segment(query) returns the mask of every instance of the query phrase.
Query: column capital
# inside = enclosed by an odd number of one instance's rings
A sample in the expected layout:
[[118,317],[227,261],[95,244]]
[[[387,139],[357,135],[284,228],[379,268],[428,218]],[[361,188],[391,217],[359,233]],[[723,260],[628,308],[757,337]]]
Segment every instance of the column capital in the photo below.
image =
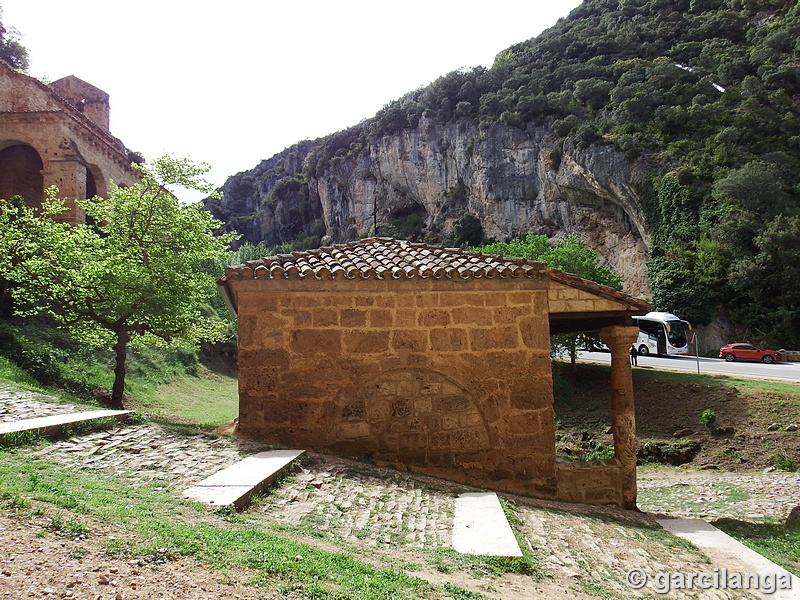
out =
[[639,333],[639,328],[636,326],[608,326],[599,330],[600,340],[610,348],[615,346],[627,348],[635,342]]

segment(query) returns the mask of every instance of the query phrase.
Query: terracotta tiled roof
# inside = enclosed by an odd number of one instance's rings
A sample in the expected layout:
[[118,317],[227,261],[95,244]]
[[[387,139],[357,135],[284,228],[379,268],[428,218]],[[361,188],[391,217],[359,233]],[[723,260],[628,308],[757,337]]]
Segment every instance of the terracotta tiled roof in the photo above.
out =
[[226,269],[224,279],[334,278],[365,279],[453,278],[483,278],[534,277],[542,274],[546,267],[544,263],[517,258],[503,257],[386,238],[369,238],[353,242],[310,250],[268,257]]
[[649,304],[608,287],[547,267],[545,263],[513,257],[506,257],[387,238],[368,238],[357,241],[310,250],[268,257],[227,268],[220,281],[258,279],[274,280],[311,278],[320,280],[341,278],[352,279],[409,279],[413,278],[432,279],[525,278],[548,277],[563,284],[615,299],[637,309],[650,310]]

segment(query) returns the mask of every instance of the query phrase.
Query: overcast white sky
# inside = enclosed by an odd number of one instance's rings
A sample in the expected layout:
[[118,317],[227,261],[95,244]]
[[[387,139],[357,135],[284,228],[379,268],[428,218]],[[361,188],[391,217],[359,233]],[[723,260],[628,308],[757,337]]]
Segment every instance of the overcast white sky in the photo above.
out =
[[534,37],[580,4],[582,0],[513,0],[470,4],[461,0],[407,0],[390,4],[371,0],[283,0],[225,0],[213,3],[195,0],[136,0],[128,3],[105,0],[1,0],[4,26],[18,29],[30,54],[30,75],[50,81],[72,74],[111,94],[111,131],[129,147],[150,159],[168,153],[211,164],[210,181],[220,186],[229,175],[254,168],[260,161],[301,140],[322,137],[373,116],[383,105],[460,67],[491,66],[496,54],[513,44]]

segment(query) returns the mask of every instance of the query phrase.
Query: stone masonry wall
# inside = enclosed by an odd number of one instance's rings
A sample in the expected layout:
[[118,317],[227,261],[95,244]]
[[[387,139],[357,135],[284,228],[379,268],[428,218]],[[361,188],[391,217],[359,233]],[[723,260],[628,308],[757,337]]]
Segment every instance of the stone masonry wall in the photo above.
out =
[[[60,81],[55,90],[28,76],[14,71],[4,63],[0,63],[0,152],[0,172],[21,168],[25,173],[18,178],[8,178],[0,183],[2,196],[23,195],[31,206],[40,206],[45,189],[53,185],[59,187],[59,197],[64,198],[68,211],[60,220],[79,224],[85,220],[84,212],[74,204],[75,199],[83,199],[94,192],[107,198],[111,182],[125,186],[136,183],[140,176],[132,169],[123,143],[108,132],[108,94],[72,76]],[[72,94],[74,103],[60,96],[58,92]],[[33,169],[39,173],[35,182],[27,174]],[[18,163],[21,156],[26,160],[20,168]],[[91,173],[92,185],[86,182]]]
[[582,290],[563,284],[554,282],[550,286],[548,292],[549,311],[551,315],[556,314],[597,313],[620,311],[623,307],[618,303],[611,299],[593,295]]
[[365,457],[462,482],[548,497],[556,493],[554,428],[546,282],[539,280],[371,280],[255,280],[230,282],[239,310],[240,409],[239,433],[272,443]]
[[598,460],[572,463],[558,462],[556,466],[558,485],[557,495],[559,499],[588,504],[601,505],[614,505],[621,506],[623,502],[622,491],[623,487],[622,472],[619,462],[615,459]]

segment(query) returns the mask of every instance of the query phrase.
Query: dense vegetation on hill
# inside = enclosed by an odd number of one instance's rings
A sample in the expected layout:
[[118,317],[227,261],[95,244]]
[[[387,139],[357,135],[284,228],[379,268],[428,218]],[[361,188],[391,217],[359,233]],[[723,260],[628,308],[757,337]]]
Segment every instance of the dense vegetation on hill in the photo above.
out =
[[707,323],[720,313],[748,327],[751,338],[800,348],[800,187],[795,176],[800,169],[800,6],[794,0],[588,0],[542,35],[499,53],[493,66],[453,71],[385,106],[373,119],[318,141],[305,164],[306,175],[320,175],[347,156],[368,151],[371,139],[416,126],[422,117],[444,121],[468,118],[486,127],[498,122],[517,127],[550,124],[560,136],[573,138],[578,145],[605,144],[623,151],[630,160],[646,160],[652,176],[639,190],[650,233],[648,268],[656,306],[672,310],[695,323]]

